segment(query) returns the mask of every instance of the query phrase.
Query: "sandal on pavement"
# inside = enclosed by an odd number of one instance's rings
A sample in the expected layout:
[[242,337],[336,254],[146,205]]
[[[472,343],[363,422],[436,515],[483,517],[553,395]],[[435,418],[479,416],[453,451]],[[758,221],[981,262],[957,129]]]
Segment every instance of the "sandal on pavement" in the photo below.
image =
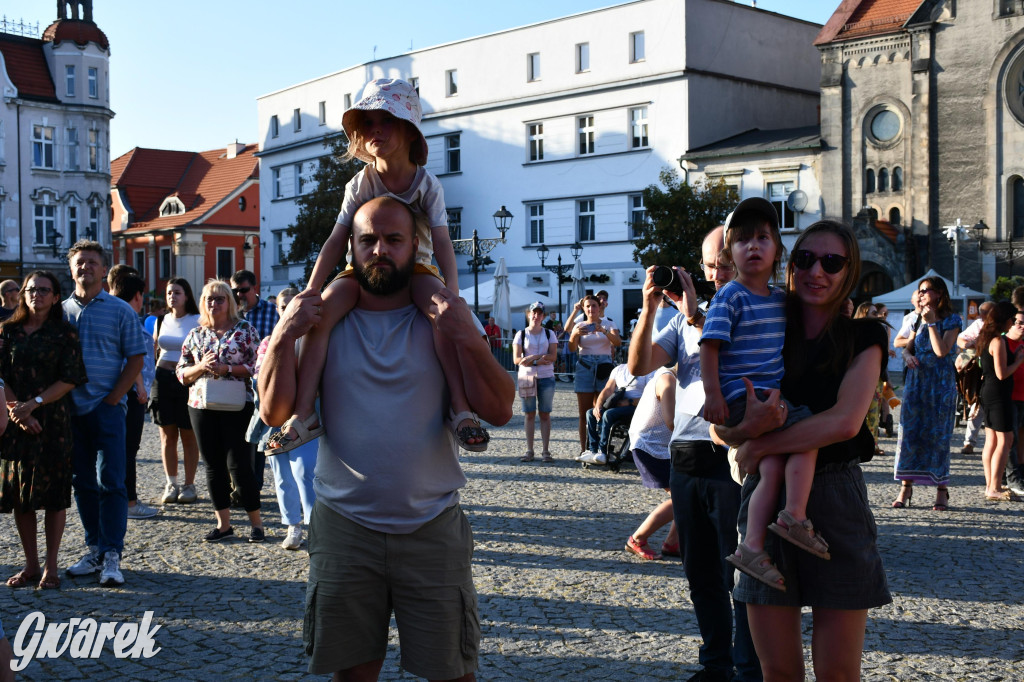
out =
[[809,518],[802,522],[798,521],[784,508],[779,514],[777,522],[769,525],[769,529],[784,539],[806,551],[822,559],[830,559],[828,543],[815,530]]
[[[449,421],[449,427],[461,448],[473,452],[482,452],[486,451],[490,438],[486,429],[481,426],[479,418],[473,411],[463,411],[456,414],[452,414]],[[466,420],[471,420],[474,425],[459,428],[458,425]],[[470,443],[469,438],[482,438],[481,442]]]
[[[932,509],[935,511],[948,511],[949,507],[949,493],[948,488],[942,487],[938,487],[936,490],[936,499]],[[940,502],[939,494],[945,493],[945,500]]]
[[8,578],[6,582],[6,586],[13,588],[20,588],[32,583],[41,578],[41,573],[29,574],[24,570],[23,570]]
[[897,499],[892,502],[891,507],[894,508],[903,508],[911,506],[913,491],[913,486],[903,483],[901,486],[901,491]]
[[528,450],[525,455],[520,458],[520,462],[530,462],[535,460],[535,454],[533,450]]
[[61,585],[61,579],[55,575],[45,575],[40,581],[37,587],[38,590],[60,589]]
[[737,554],[731,554],[724,558],[729,563],[742,572],[755,579],[778,590],[785,592],[786,588],[783,576],[775,566],[767,552],[755,552],[740,542],[737,547]]
[[[1008,501],[1017,501],[1021,498],[1009,490],[1004,490],[996,495],[986,495],[986,500],[999,502]],[[947,494],[947,504],[948,502],[948,492]]]
[[661,550],[663,556],[677,557],[681,557],[681,552],[679,543],[672,545],[665,543],[663,543]]
[[542,462],[549,463],[554,462],[554,458],[549,451],[544,451],[542,454]]
[[[323,425],[319,423],[318,415],[314,412],[302,420],[294,416],[290,418],[281,426],[280,430],[268,439],[265,454],[270,455],[279,455],[295,449],[322,436],[325,432]],[[288,435],[289,430],[295,431],[293,436]]]
[[625,550],[634,554],[645,560],[658,560],[662,558],[661,554],[656,552],[651,548],[646,540],[642,543],[638,542],[630,535],[625,546]]

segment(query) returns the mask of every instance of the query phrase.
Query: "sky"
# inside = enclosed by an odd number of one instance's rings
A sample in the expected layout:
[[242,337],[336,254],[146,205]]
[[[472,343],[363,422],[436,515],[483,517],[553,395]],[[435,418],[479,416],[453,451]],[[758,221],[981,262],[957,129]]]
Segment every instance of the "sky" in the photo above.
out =
[[[179,0],[161,3],[132,0],[93,0],[93,19],[107,36],[111,47],[110,82],[114,118],[111,124],[111,159],[137,147],[201,151],[222,147],[233,141],[254,142],[258,139],[256,97],[373,59],[394,56],[418,49],[618,4],[600,0],[522,0],[501,3],[476,0],[446,0],[430,2],[393,1],[386,17],[377,3],[342,0]],[[823,25],[839,4],[839,0],[758,0],[757,7]],[[56,4],[50,0],[4,0],[0,13],[8,19],[39,23],[41,31],[56,18]]]

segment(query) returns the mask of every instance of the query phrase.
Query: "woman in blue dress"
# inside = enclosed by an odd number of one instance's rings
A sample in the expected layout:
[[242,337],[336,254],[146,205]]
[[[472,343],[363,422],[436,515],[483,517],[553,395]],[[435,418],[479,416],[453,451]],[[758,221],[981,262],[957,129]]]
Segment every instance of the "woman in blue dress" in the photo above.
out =
[[895,479],[903,482],[893,507],[900,508],[910,505],[914,483],[937,486],[933,510],[946,512],[949,498],[948,487],[950,464],[950,440],[954,424],[956,395],[954,355],[951,351],[962,328],[961,318],[953,311],[945,282],[939,277],[929,277],[920,281],[918,288],[921,308],[920,321],[903,353],[908,370],[900,421],[901,425],[895,461]]

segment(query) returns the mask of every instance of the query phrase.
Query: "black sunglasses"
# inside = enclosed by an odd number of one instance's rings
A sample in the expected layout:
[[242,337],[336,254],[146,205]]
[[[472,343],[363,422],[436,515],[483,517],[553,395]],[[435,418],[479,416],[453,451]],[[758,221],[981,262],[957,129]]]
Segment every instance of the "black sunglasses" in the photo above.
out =
[[252,287],[241,287],[239,288],[233,288],[232,291],[236,296],[249,293]]
[[850,259],[848,257],[837,254],[826,254],[820,257],[811,251],[807,250],[797,250],[792,253],[791,260],[796,268],[802,270],[807,270],[820,260],[822,269],[829,274],[835,274],[839,272],[846,266]]

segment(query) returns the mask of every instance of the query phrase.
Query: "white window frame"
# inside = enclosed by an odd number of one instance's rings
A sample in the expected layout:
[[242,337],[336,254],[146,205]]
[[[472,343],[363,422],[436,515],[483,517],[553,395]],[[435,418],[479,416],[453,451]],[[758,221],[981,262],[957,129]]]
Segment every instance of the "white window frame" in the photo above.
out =
[[586,156],[593,155],[596,149],[595,144],[595,118],[593,114],[577,116],[577,156]]
[[630,149],[644,149],[650,147],[649,140],[649,130],[648,107],[644,106],[634,107],[629,109],[630,141]]
[[642,193],[634,194],[628,195],[628,207],[629,213],[628,230],[629,234],[628,239],[631,241],[636,238],[634,227],[637,223],[647,224],[647,212],[645,207]]
[[576,228],[577,238],[579,242],[592,242],[596,241],[596,207],[594,198],[576,200]]
[[797,228],[797,218],[795,213],[789,208],[787,200],[789,194],[798,188],[795,179],[780,179],[779,178],[765,183],[765,198],[776,207],[780,221],[780,230],[792,230]]
[[343,104],[346,111],[352,107],[352,93],[345,93],[343,97]]
[[544,138],[543,121],[527,124],[528,142],[528,161],[533,162],[542,161],[544,158],[544,151],[543,146]]
[[99,235],[100,235],[99,227],[100,223],[100,206],[89,206],[89,215],[88,230],[91,231],[92,239],[96,241],[100,241]]
[[100,131],[91,129],[87,131],[88,145],[88,153],[87,166],[89,171],[97,172],[101,169],[100,148]]
[[276,265],[281,265],[285,262],[284,242],[285,230],[274,230],[272,233],[273,253]]
[[69,205],[66,207],[67,225],[67,232],[69,243],[74,243],[80,238],[79,227],[78,205]]
[[279,119],[277,115],[272,115],[270,119],[270,130],[272,138],[277,138],[279,135]]
[[53,243],[51,235],[51,230],[56,230],[56,206],[52,204],[34,204],[34,211],[33,219],[34,231],[34,246],[52,246]]
[[445,70],[445,89],[446,97],[450,97],[457,96],[458,92],[458,76],[457,69]]
[[419,96],[419,77],[410,77],[408,82]]
[[89,67],[87,72],[88,78],[88,96],[93,99],[98,99],[98,67]]
[[527,204],[528,215],[527,216],[527,242],[531,245],[539,245],[544,243],[544,206],[543,202]]
[[70,64],[65,66],[66,97],[76,97],[76,79],[75,66]]
[[629,34],[629,47],[630,63],[645,62],[645,36],[644,31],[637,31]]
[[166,280],[170,278],[172,269],[172,248],[169,246],[159,246],[158,271],[158,279],[162,280]]
[[293,111],[293,132],[300,133],[302,129],[301,114],[301,109],[295,108]]
[[462,239],[462,207],[446,208],[446,218],[450,240],[457,240]]
[[527,81],[531,82],[540,80],[541,74],[540,53],[538,52],[527,54]]
[[576,73],[584,73],[590,71],[590,57],[589,42],[582,42],[584,43],[579,43],[575,46],[576,64]]
[[318,122],[320,126],[326,125],[326,101],[320,101],[318,105]]
[[[215,257],[216,277],[227,280],[235,271],[235,261],[236,251],[234,248],[226,247],[216,247]],[[230,266],[227,271],[222,273],[220,266],[222,253],[227,253],[230,257]]]
[[455,133],[444,136],[445,142],[445,173],[460,173],[462,169],[461,166],[461,134]]
[[281,168],[272,168],[272,199],[279,199],[283,198],[281,190]]
[[56,152],[54,147],[55,127],[46,125],[37,124],[33,125],[32,140],[32,167],[42,169],[55,169],[56,165]]
[[76,171],[80,170],[79,157],[79,141],[77,128],[72,126],[65,129],[65,133],[67,148],[66,168],[71,171]]
[[317,162],[306,161],[295,164],[294,172],[296,179],[296,196],[307,194],[315,189],[314,175],[317,169]]
[[133,266],[139,274],[140,277],[145,277],[145,269],[147,257],[147,249],[144,248],[140,249],[132,249],[132,260]]

